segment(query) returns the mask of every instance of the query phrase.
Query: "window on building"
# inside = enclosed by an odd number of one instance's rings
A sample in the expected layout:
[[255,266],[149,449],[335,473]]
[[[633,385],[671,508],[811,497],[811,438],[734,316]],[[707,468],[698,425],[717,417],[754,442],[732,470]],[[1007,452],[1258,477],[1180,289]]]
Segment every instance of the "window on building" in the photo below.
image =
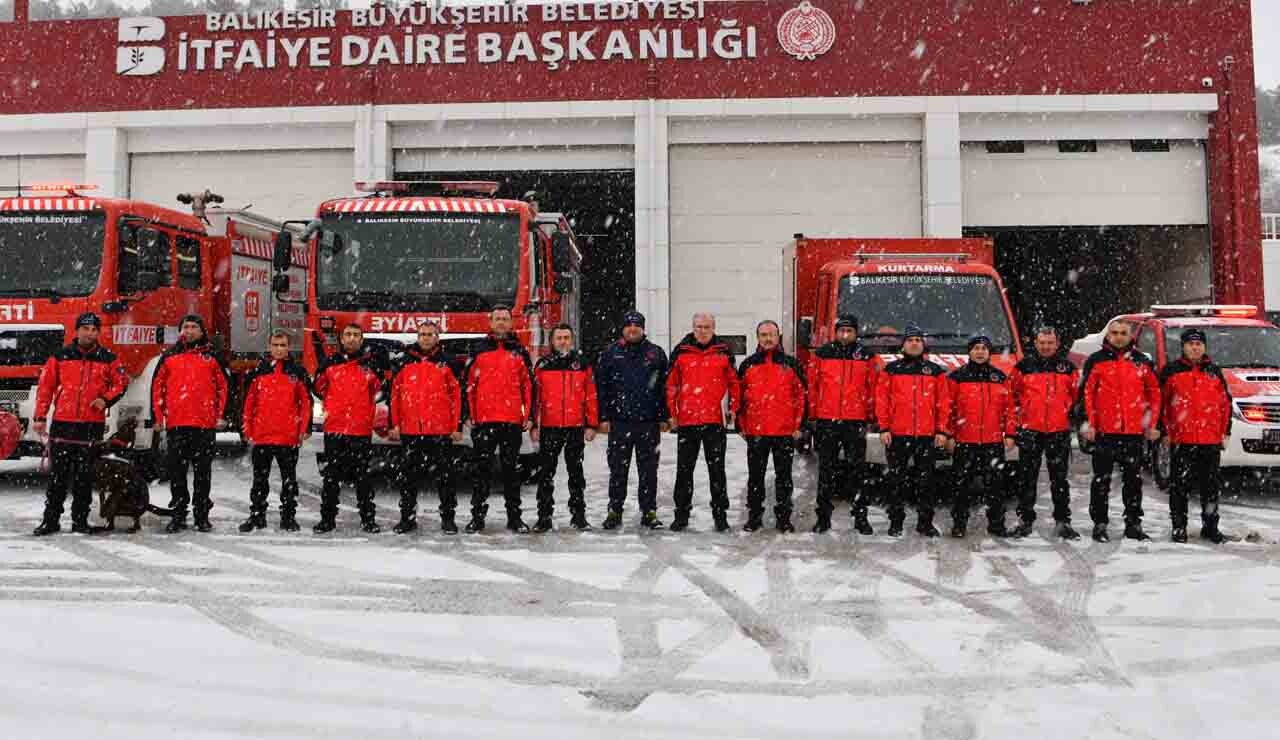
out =
[[1170,152],[1170,144],[1168,140],[1164,139],[1145,139],[1141,140],[1130,140],[1131,150],[1136,153],[1145,153],[1166,152]]
[[992,141],[986,142],[986,149],[989,154],[1021,154],[1025,153],[1025,142],[1018,140],[1007,140],[1003,141]]
[[1059,140],[1058,145],[1059,153],[1097,153],[1097,144],[1096,140]]

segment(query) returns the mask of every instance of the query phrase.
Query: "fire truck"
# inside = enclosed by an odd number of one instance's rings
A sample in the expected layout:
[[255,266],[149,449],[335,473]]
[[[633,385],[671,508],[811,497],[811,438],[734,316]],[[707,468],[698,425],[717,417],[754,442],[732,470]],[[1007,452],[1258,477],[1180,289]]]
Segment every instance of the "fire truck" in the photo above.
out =
[[[473,342],[489,333],[489,311],[498,304],[512,308],[514,334],[535,359],[550,351],[550,332],[560,322],[578,328],[581,255],[565,215],[539,212],[533,202],[495,198],[499,185],[493,182],[429,182],[387,181],[355,183],[362,196],[336,198],[323,202],[303,233],[313,266],[306,288],[304,362],[313,373],[322,357],[338,351],[341,328],[352,322],[363,328],[367,342],[381,346],[393,357],[404,345],[416,341],[416,326],[429,320],[439,325],[444,349],[465,359]],[[389,444],[382,424],[374,441]],[[284,241],[276,247],[278,257],[288,248]],[[323,408],[317,408],[316,421],[323,419]]]
[[[233,371],[232,402],[240,396],[240,379],[265,351],[273,328],[303,330],[299,307],[281,304],[271,289],[273,249],[283,225],[246,211],[213,207],[223,199],[211,192],[179,194],[179,200],[192,206],[189,213],[135,200],[91,197],[92,185],[23,185],[14,197],[0,198],[0,387],[0,411],[17,417],[23,433],[15,455],[42,455],[44,442],[31,427],[37,381],[48,356],[74,339],[74,322],[81,312],[94,311],[102,318],[100,342],[118,355],[132,379],[125,395],[107,414],[108,434],[124,419],[139,418],[136,448],[152,450],[154,426],[150,405],[150,383],[161,352],[177,340],[180,317],[193,312],[203,317],[213,342]],[[290,249],[283,270],[305,285],[306,253]],[[240,416],[233,405],[226,415],[233,429]]]
[[[980,333],[990,337],[994,345],[992,364],[1008,372],[1023,357],[1017,329],[1000,277],[994,268],[994,243],[988,239],[892,239],[810,238],[798,233],[783,256],[783,339],[796,349],[799,360],[807,366],[812,350],[834,339],[835,322],[840,315],[857,316],[859,340],[888,363],[900,357],[901,333],[909,322],[920,326],[926,334],[929,359],[951,370],[967,362],[967,339]],[[877,434],[868,434],[867,462],[884,464],[884,451]]]

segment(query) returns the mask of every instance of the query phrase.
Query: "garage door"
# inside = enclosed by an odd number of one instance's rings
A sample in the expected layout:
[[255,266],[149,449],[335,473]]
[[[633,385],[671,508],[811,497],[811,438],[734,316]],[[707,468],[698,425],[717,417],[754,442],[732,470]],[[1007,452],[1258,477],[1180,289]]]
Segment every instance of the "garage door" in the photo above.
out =
[[[1176,141],[1167,143],[1167,151],[1134,151],[1135,145],[1128,141],[1092,142],[1024,142],[1022,152],[992,153],[987,143],[967,143],[961,148],[964,177],[964,225],[976,227],[1020,226],[1161,225],[1195,225],[1207,223],[1207,192],[1204,149],[1199,141]],[[1164,148],[1164,143],[1150,142],[1145,148]]]
[[705,311],[716,314],[721,335],[746,335],[748,349],[754,348],[754,325],[763,318],[778,319],[781,313],[781,250],[797,232],[815,236],[911,237],[921,236],[921,172],[919,143],[853,143],[845,144],[729,145],[672,146],[670,153],[671,254],[670,261],[672,343],[687,333],[692,314]]
[[318,204],[328,198],[351,195],[353,186],[353,153],[349,150],[300,150],[294,151],[150,153],[132,154],[130,164],[130,185],[132,197],[160,204],[177,206],[175,198],[178,193],[208,188],[224,196],[228,206],[250,206],[252,211],[278,220],[307,218],[315,214]]
[[85,177],[84,156],[67,155],[69,156],[44,156],[0,157],[0,185],[10,186],[20,184],[53,183],[82,183]]

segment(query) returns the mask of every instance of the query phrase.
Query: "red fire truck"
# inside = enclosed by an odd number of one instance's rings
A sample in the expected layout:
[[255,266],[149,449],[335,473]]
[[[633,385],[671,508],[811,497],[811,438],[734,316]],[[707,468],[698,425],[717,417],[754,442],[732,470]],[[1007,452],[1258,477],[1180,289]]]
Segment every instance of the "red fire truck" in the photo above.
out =
[[[855,315],[859,322],[859,336],[863,344],[880,352],[885,363],[897,359],[903,328],[911,322],[926,331],[930,359],[948,368],[961,367],[967,360],[967,340],[976,333],[989,336],[995,346],[992,363],[1008,372],[1022,355],[1017,329],[1001,280],[994,267],[994,245],[990,239],[890,239],[810,238],[799,233],[783,253],[783,333],[789,346],[794,346],[801,361],[806,363],[812,350],[833,339],[836,320],[841,315]],[[884,454],[878,435],[868,434],[867,462],[884,463]]]
[[439,325],[446,350],[465,357],[473,341],[489,333],[489,310],[497,304],[512,307],[514,333],[535,358],[549,351],[550,329],[563,321],[577,328],[580,255],[567,219],[561,214],[540,213],[530,202],[495,198],[497,182],[424,182],[388,181],[355,184],[366,195],[325,200],[305,232],[314,266],[306,291],[305,364],[313,372],[322,356],[338,351],[341,328],[351,322],[361,325],[369,342],[384,345],[391,354],[416,339],[416,326],[429,320]]
[[[108,414],[109,433],[124,418],[139,417],[138,449],[152,448],[150,381],[161,350],[176,340],[180,317],[192,312],[203,316],[212,338],[239,377],[265,349],[273,327],[295,325],[301,330],[300,313],[278,303],[271,292],[272,246],[282,225],[245,211],[208,208],[223,198],[208,192],[179,195],[179,200],[191,204],[193,213],[128,199],[90,197],[92,186],[78,185],[22,186],[14,197],[0,198],[0,393],[0,411],[17,416],[24,433],[16,454],[41,454],[44,441],[29,427],[35,403],[35,385],[47,357],[74,338],[74,321],[81,312],[94,311],[102,318],[101,342],[119,356],[133,379],[127,392]],[[302,285],[306,254],[300,248],[290,255],[290,269]],[[239,415],[231,408],[227,415],[233,426]],[[233,384],[233,401],[238,395],[238,382]]]

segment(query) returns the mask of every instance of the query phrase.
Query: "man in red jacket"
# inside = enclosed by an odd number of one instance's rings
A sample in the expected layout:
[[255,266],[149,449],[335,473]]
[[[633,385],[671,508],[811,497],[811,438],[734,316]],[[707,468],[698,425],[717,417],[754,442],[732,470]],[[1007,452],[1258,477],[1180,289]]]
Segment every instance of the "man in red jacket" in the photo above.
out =
[[774,321],[765,320],[757,326],[758,350],[738,367],[741,389],[741,401],[738,413],[739,428],[747,443],[748,481],[747,491],[748,519],[743,531],[754,532],[763,526],[765,491],[765,475],[770,455],[774,463],[776,496],[775,514],[777,530],[782,533],[795,532],[791,522],[793,485],[792,465],[795,442],[800,436],[800,427],[805,415],[805,378],[797,360],[783,351],[780,345],[780,329]]
[[280,507],[280,530],[291,532],[300,530],[296,518],[298,490],[296,470],[301,442],[310,437],[312,407],[309,377],[302,366],[290,359],[290,337],[285,331],[275,331],[269,338],[269,355],[247,376],[242,425],[243,437],[252,444],[253,483],[250,492],[250,515],[238,528],[242,533],[265,528],[269,493],[269,475],[273,459],[277,465],[281,476]]
[[950,412],[949,388],[945,369],[925,358],[925,334],[919,327],[909,324],[903,334],[902,358],[887,365],[878,377],[875,409],[881,440],[885,448],[889,471],[889,490],[887,506],[890,523],[888,534],[894,537],[901,536],[905,517],[904,501],[909,491],[914,490],[917,497],[917,532],[927,537],[937,537],[940,533],[933,524],[934,509],[932,482],[937,448],[946,444],[947,436],[945,432]]
[[975,336],[968,343],[969,362],[948,375],[951,410],[947,426],[954,448],[951,476],[954,495],[952,512],[953,522],[952,537],[963,538],[966,534],[971,501],[970,489],[974,479],[981,479],[987,498],[988,533],[997,537],[1009,536],[1004,521],[1005,508],[1002,475],[1006,450],[1012,450],[1015,444],[1012,406],[1005,373],[989,364],[993,344],[987,336]]
[[868,497],[865,466],[867,425],[874,419],[874,402],[880,363],[878,355],[864,348],[858,341],[858,319],[847,314],[836,321],[835,340],[819,348],[814,354],[808,368],[810,415],[815,421],[815,445],[819,463],[815,534],[830,530],[834,499],[844,476],[852,483],[849,493],[856,531],[866,536],[875,533],[867,519]]
[[672,351],[666,385],[666,393],[671,427],[677,431],[677,471],[673,494],[675,509],[671,531],[681,531],[687,528],[692,504],[694,469],[700,449],[704,451],[708,472],[712,513],[716,531],[728,531],[727,512],[729,505],[725,467],[726,419],[723,403],[727,395],[729,400],[727,426],[732,426],[734,410],[738,406],[739,386],[732,356],[728,348],[715,334],[715,318],[709,314],[699,313],[693,317],[693,331],[682,339]]
[[539,482],[537,492],[538,518],[533,531],[545,532],[551,529],[554,506],[554,483],[558,459],[563,448],[568,479],[571,526],[580,531],[590,529],[585,513],[585,478],[583,470],[585,443],[593,440],[599,423],[598,401],[594,376],[590,362],[575,349],[573,328],[562,323],[554,329],[552,335],[553,354],[539,360],[534,372],[536,415],[531,437],[539,443]]
[[1036,332],[1035,343],[1036,355],[1024,358],[1014,368],[1010,377],[1010,388],[1015,409],[1020,471],[1018,512],[1021,524],[1011,533],[1016,537],[1024,537],[1032,533],[1041,457],[1045,459],[1049,474],[1056,534],[1066,540],[1076,540],[1080,536],[1071,526],[1070,492],[1068,478],[1071,445],[1070,438],[1070,412],[1077,398],[1078,372],[1061,351],[1059,338],[1054,327],[1042,327]]
[[344,327],[340,336],[341,352],[323,359],[318,369],[313,391],[324,402],[324,460],[322,472],[321,520],[312,528],[315,533],[326,533],[335,529],[341,481],[354,482],[363,532],[379,533],[373,487],[368,475],[368,466],[372,453],[372,434],[377,399],[382,390],[388,367],[384,355],[365,344],[362,327],[353,323]]
[[466,376],[466,394],[470,410],[475,465],[473,473],[472,518],[465,530],[472,534],[484,530],[490,490],[490,470],[496,453],[501,471],[508,530],[525,534],[530,530],[521,517],[521,482],[518,464],[523,431],[531,429],[534,410],[532,395],[532,365],[528,352],[511,333],[512,315],[509,306],[495,306],[490,313],[491,334],[474,345]]
[[[223,417],[228,396],[229,371],[209,343],[203,319],[193,314],[182,318],[179,342],[162,354],[152,381],[152,405],[156,431],[164,431],[167,448],[167,466],[172,496],[173,516],[165,531],[175,533],[185,529],[188,503],[192,503],[196,530],[206,533],[212,529],[208,516],[213,505],[210,497],[212,461],[216,430],[225,425]],[[187,487],[187,465],[193,469],[193,502]]]
[[[101,323],[97,314],[83,313],[76,320],[76,340],[47,359],[40,376],[33,424],[35,431],[42,436],[49,432],[51,471],[41,524],[32,533],[39,537],[60,531],[60,519],[68,490],[72,493],[72,532],[89,533],[88,518],[91,506],[96,454],[93,444],[101,440],[105,427],[106,410],[123,396],[128,384],[126,371],[114,354],[97,344]],[[46,418],[52,405],[54,411],[52,429],[47,426]]]
[[1230,433],[1232,401],[1223,372],[1206,354],[1207,337],[1201,329],[1191,328],[1181,334],[1182,356],[1164,367],[1160,375],[1164,404],[1163,419],[1167,434],[1165,442],[1171,446],[1171,468],[1170,509],[1173,528],[1172,541],[1182,543],[1187,541],[1187,509],[1190,490],[1197,487],[1200,493],[1202,521],[1201,538],[1219,545],[1229,538],[1219,530],[1219,471],[1221,452]]
[[455,359],[443,350],[439,342],[439,328],[435,323],[427,322],[417,326],[417,342],[407,347],[392,381],[390,409],[391,437],[400,439],[402,454],[400,520],[393,530],[399,535],[415,531],[419,483],[428,476],[435,477],[439,490],[439,510],[442,532],[457,535],[458,529],[455,521],[456,497],[453,471],[454,459],[453,444],[462,441],[462,400]]
[[1150,357],[1131,348],[1132,328],[1127,322],[1113,321],[1108,327],[1103,347],[1088,358],[1083,369],[1083,395],[1088,427],[1083,433],[1085,439],[1096,443],[1092,457],[1093,475],[1091,486],[1090,514],[1094,523],[1093,540],[1107,543],[1108,505],[1112,473],[1117,462],[1121,465],[1123,479],[1122,498],[1124,506],[1125,537],[1141,541],[1151,539],[1142,529],[1142,484],[1140,469],[1144,451],[1144,440],[1155,441],[1160,438],[1161,393],[1154,364]]

